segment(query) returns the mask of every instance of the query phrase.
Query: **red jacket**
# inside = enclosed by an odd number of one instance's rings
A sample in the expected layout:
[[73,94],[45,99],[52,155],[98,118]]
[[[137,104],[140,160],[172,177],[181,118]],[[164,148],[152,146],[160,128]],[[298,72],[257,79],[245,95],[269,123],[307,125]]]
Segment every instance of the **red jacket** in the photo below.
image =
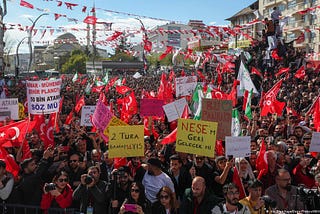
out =
[[302,167],[300,163],[294,168],[293,172],[294,176],[294,179],[297,184],[303,184],[308,188],[313,188],[315,185],[315,179],[302,172]]
[[58,204],[60,208],[67,208],[71,206],[72,202],[72,197],[73,191],[69,184],[67,184],[67,185],[63,191],[60,195],[56,197],[51,195],[50,193],[43,194],[42,197],[41,203],[40,205],[41,209],[46,210],[50,208],[51,206],[52,201],[55,200],[57,204]]

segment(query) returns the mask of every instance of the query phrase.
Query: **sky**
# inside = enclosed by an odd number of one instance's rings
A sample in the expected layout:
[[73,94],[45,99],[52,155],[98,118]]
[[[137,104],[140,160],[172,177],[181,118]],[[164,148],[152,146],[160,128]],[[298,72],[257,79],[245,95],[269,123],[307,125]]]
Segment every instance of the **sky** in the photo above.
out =
[[[34,9],[20,6],[20,0],[7,0],[7,14],[4,18],[4,22],[8,28],[12,23],[15,29],[18,24],[24,27],[32,24],[29,19],[34,20],[45,11],[49,14],[41,17],[36,23],[35,28],[39,30],[33,37],[34,45],[41,45],[41,43],[48,43],[52,42],[54,38],[64,33],[64,32],[55,29],[68,29],[67,31],[74,34],[80,41],[85,39],[85,31],[78,29],[83,29],[87,26],[82,22],[94,5],[96,9],[96,16],[100,22],[112,22],[112,31],[103,30],[103,25],[97,26],[99,30],[97,40],[104,40],[113,33],[114,30],[140,30],[140,23],[135,18],[137,14],[147,29],[173,21],[183,24],[187,24],[190,19],[203,20],[204,24],[209,25],[227,25],[230,23],[224,20],[256,1],[252,0],[156,0],[61,0],[25,0],[34,6]],[[19,41],[25,37],[28,33],[16,29],[6,31],[5,39],[11,48],[11,52],[15,52],[16,47]],[[28,52],[27,44],[23,43],[19,48],[19,52]],[[72,10],[68,9],[65,3],[69,3],[78,4],[78,6],[73,6]],[[55,20],[55,14],[66,15]],[[87,6],[86,13],[81,12],[84,6]],[[74,19],[78,19],[77,23],[71,20]],[[0,0],[1,7],[4,2]],[[59,1],[63,4],[59,7]],[[47,29],[44,34],[44,29]]]

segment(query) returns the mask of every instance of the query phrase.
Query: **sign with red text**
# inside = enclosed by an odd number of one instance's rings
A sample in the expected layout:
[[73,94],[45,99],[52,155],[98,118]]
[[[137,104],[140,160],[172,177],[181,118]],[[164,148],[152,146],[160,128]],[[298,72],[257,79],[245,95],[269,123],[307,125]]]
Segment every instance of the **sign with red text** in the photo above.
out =
[[176,151],[181,152],[199,155],[209,157],[214,157],[216,137],[218,124],[219,123],[206,121],[187,119],[178,119],[177,134],[176,147]]
[[203,99],[202,102],[202,109],[201,120],[208,121],[217,122],[218,124],[217,136],[217,140],[225,140],[226,135],[227,136],[231,136],[231,132],[232,110],[232,102],[231,100],[209,99]]
[[81,110],[81,117],[80,126],[92,126],[91,118],[95,111],[96,107],[97,106],[91,106],[85,105],[87,106],[83,106]]
[[250,143],[251,137],[249,136],[234,137],[226,136],[225,139],[226,143],[225,144],[226,157],[227,157],[231,155],[236,158],[245,157],[249,157],[251,153],[250,147]]
[[144,127],[145,126],[141,125],[133,126],[110,126],[109,129],[109,142],[108,146],[109,158],[133,157],[137,157],[144,156]]
[[164,101],[163,100],[155,99],[148,99],[144,98],[146,99],[141,99],[140,106],[140,115],[143,116],[154,116],[163,117],[164,115],[164,113],[162,107],[164,105]]
[[186,76],[188,77],[183,77],[175,78],[176,92],[176,97],[186,96],[188,95],[192,95],[195,88],[196,88],[197,82],[197,77],[195,76]]
[[19,111],[18,98],[7,98],[5,99],[0,99],[0,121],[7,120],[5,119],[14,120],[19,120]]
[[28,108],[28,112],[31,114],[49,114],[53,112],[58,112],[59,110],[60,95],[61,83],[62,83],[61,79],[56,79],[56,80],[34,81],[26,81],[27,92]]

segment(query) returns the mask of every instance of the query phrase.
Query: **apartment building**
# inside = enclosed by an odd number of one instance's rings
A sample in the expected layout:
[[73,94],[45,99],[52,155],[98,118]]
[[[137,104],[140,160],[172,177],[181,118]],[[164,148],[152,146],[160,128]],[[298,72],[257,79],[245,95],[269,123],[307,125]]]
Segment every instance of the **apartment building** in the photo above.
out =
[[[286,42],[295,41],[293,45],[296,48],[301,48],[305,49],[308,54],[311,55],[317,59],[319,58],[317,53],[320,53],[320,48],[319,27],[320,21],[316,18],[320,13],[320,8],[316,8],[320,5],[320,0],[259,0],[259,10],[262,15],[269,18],[272,12],[274,7],[278,7],[282,14],[281,25],[283,26],[282,30],[282,34]],[[296,40],[298,37],[301,39]]]

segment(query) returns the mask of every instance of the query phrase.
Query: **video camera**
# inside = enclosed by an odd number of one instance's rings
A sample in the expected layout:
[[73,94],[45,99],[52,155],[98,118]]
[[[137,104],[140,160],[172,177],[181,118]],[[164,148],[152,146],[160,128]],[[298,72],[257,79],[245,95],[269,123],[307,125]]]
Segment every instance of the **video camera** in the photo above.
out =
[[275,208],[277,206],[277,202],[275,201],[270,197],[267,195],[265,195],[260,198],[264,201],[266,209],[268,210],[270,208]]
[[318,190],[316,189],[309,189],[302,186],[301,186],[297,188],[297,194],[298,194],[301,201],[304,202],[305,205],[308,210],[313,210],[317,208],[318,208],[319,204],[317,203],[320,202],[320,194]]

